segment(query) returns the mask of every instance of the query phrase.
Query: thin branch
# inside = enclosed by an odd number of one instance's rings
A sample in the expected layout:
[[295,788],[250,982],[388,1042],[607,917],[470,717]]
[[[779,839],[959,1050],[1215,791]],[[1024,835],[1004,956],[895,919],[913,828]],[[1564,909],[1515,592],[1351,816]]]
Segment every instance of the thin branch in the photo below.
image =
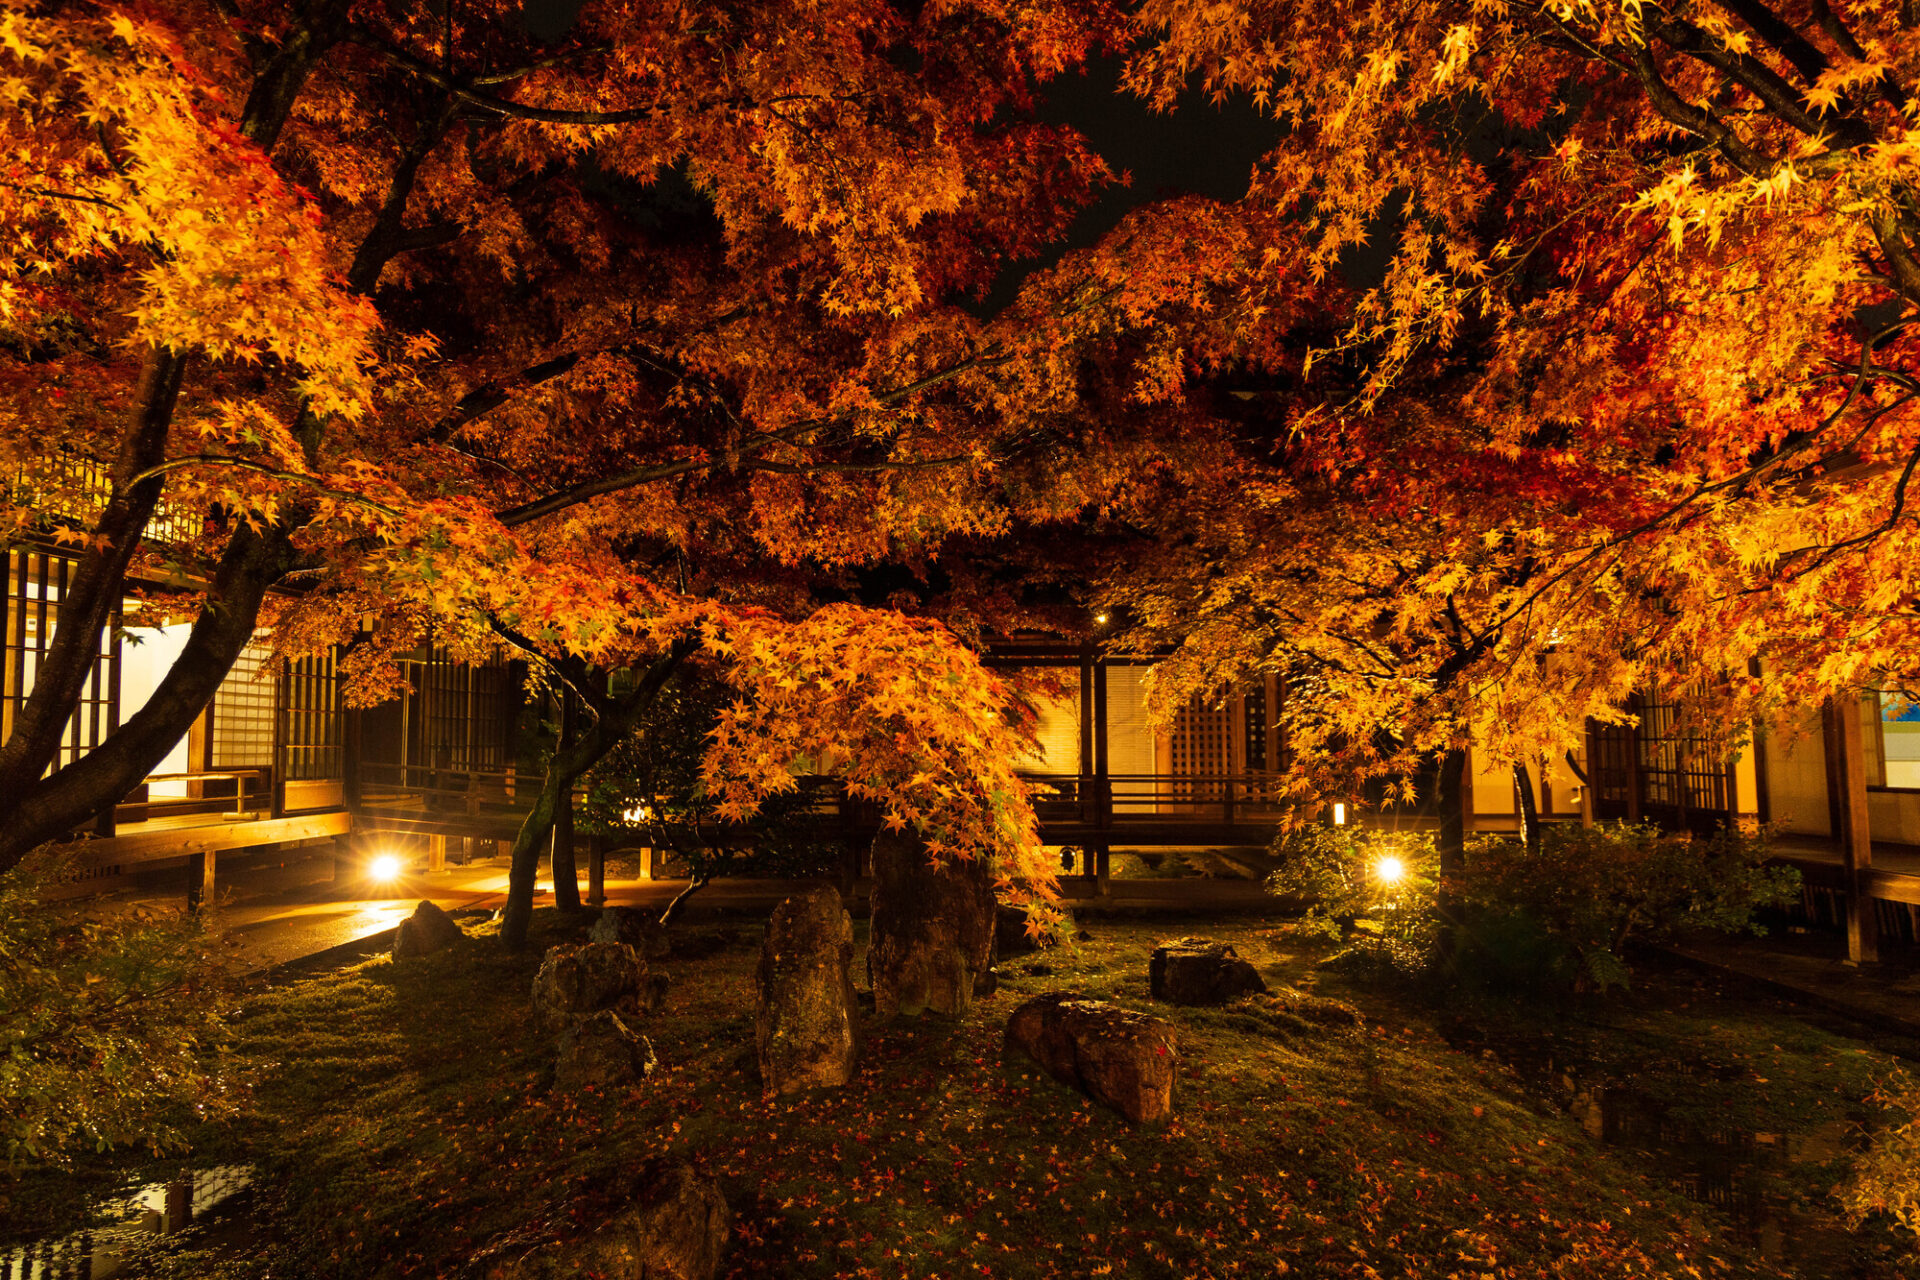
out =
[[176,471],[201,466],[223,466],[246,471],[276,479],[300,483],[323,495],[365,507],[397,519],[403,518],[400,511],[363,495],[327,486],[310,474],[290,471],[230,455],[198,454],[174,458],[135,474],[129,482],[129,486]]

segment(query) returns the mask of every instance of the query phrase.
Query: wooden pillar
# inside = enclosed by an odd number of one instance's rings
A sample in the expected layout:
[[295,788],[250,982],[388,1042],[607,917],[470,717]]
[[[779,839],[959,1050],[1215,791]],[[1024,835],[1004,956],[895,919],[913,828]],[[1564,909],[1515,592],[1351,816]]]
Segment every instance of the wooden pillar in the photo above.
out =
[[1088,859],[1096,879],[1096,895],[1101,898],[1111,897],[1110,876],[1110,848],[1104,844],[1090,851],[1094,856]]
[[[643,881],[650,881],[654,879],[655,861],[653,846],[642,846],[639,851],[638,878]],[[859,863],[859,847],[856,842],[853,848],[853,862],[855,874],[858,875]]]
[[428,837],[428,856],[427,869],[430,874],[446,871],[448,836],[435,834]]
[[1847,959],[1853,965],[1877,962],[1877,914],[1866,887],[1871,868],[1871,840],[1864,765],[1861,716],[1852,696],[1843,693],[1830,696],[1823,706],[1823,722],[1831,805],[1838,820],[1834,834],[1840,846],[1846,897]]
[[1102,829],[1109,827],[1113,819],[1113,801],[1109,770],[1109,729],[1107,709],[1107,667],[1104,661],[1097,661],[1092,672],[1093,772],[1093,788],[1095,799],[1094,825]]
[[189,912],[196,912],[214,895],[216,855],[211,850],[191,854],[188,867],[187,908]]
[[600,906],[606,902],[605,883],[605,838],[603,834],[595,833],[588,836],[589,864],[589,878],[588,901],[591,905]]
[[1095,660],[1092,647],[1088,644],[1082,651],[1079,672],[1079,692],[1080,712],[1079,721],[1078,786],[1081,803],[1081,819],[1084,824],[1093,825],[1099,821],[1099,801],[1094,783],[1096,743],[1095,680]]

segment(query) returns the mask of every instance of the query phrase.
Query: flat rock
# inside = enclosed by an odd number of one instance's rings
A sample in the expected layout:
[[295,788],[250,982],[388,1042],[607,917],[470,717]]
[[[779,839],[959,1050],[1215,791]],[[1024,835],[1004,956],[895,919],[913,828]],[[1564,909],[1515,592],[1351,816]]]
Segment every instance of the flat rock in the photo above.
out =
[[1074,992],[1050,992],[1024,1002],[1010,1017],[1006,1037],[1008,1047],[1026,1053],[1052,1077],[1115,1109],[1136,1124],[1162,1120],[1171,1113],[1177,1051],[1171,1027],[1164,1021]]
[[395,961],[429,954],[441,950],[466,937],[463,930],[446,912],[429,900],[420,900],[412,914],[396,928],[391,954]]
[[775,909],[769,922],[756,974],[756,1056],[765,1091],[769,1095],[813,1087],[838,1087],[852,1081],[862,1047],[858,999],[850,971],[854,949],[852,921],[836,888],[821,884],[787,898]]
[[1268,989],[1253,965],[1239,957],[1231,945],[1200,937],[1188,937],[1160,945],[1152,954],[1149,967],[1150,988],[1154,999],[1182,1005],[1221,1005]]
[[627,907],[609,907],[602,910],[586,936],[589,942],[618,942],[627,944],[648,961],[667,959],[670,954],[670,942],[668,933],[651,913]]
[[650,1075],[658,1064],[649,1040],[633,1032],[612,1009],[604,1009],[575,1022],[559,1039],[555,1082],[567,1090],[590,1088],[602,1091],[630,1087]]
[[565,1030],[575,1020],[605,1009],[632,1019],[655,1003],[645,960],[627,944],[614,942],[592,942],[573,947],[559,946],[549,949],[533,983],[533,1005],[540,1024],[551,1031]]
[[923,843],[911,834],[881,831],[873,841],[874,884],[870,899],[872,912],[868,969],[878,1017],[915,1016],[926,1011],[957,1017],[971,1006],[977,983],[989,968],[996,925],[990,871],[982,860],[954,861],[938,869],[931,865]]

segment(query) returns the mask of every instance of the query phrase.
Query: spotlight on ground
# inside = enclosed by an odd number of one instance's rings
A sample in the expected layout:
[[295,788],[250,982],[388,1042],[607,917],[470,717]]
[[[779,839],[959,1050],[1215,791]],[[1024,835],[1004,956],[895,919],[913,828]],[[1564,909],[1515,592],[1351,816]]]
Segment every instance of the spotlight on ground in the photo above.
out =
[[1398,884],[1405,878],[1406,870],[1404,863],[1397,857],[1387,856],[1379,859],[1375,864],[1374,871],[1376,880],[1383,885],[1391,887]]
[[370,878],[376,882],[389,882],[399,878],[403,869],[402,861],[396,856],[389,854],[382,854],[372,859],[368,868]]

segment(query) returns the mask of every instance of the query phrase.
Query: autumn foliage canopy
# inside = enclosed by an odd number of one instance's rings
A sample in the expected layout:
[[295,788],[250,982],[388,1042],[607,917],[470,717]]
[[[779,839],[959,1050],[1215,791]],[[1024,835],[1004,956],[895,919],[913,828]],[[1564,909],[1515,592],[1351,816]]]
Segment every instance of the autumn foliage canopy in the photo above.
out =
[[[1372,3],[659,3],[594,0],[551,41],[528,31],[518,3],[154,1],[33,5],[0,13],[6,128],[0,462],[19,477],[0,520],[57,535],[82,556],[59,623],[70,637],[96,633],[134,570],[179,582],[154,609],[197,621],[192,641],[149,708],[83,761],[47,772],[91,653],[55,649],[0,755],[0,792],[23,799],[0,850],[8,862],[128,790],[176,740],[258,625],[288,654],[350,639],[353,696],[377,699],[399,678],[392,656],[427,640],[473,657],[507,643],[545,663],[617,731],[607,673],[705,663],[741,690],[706,761],[713,789],[737,816],[805,770],[836,772],[947,856],[989,857],[1015,892],[1047,892],[1017,755],[1020,702],[980,669],[970,647],[986,629],[1043,623],[1028,591],[973,571],[1010,546],[1060,584],[1095,579],[1128,644],[1172,648],[1158,681],[1161,706],[1279,672],[1304,794],[1472,742],[1498,759],[1554,753],[1640,682],[1694,683],[1730,718],[1899,669],[1914,645],[1907,487],[1920,453],[1908,314],[1920,296],[1913,186],[1920,38],[1902,4]],[[1049,82],[1108,52],[1124,59],[1123,89],[1168,110],[1238,100],[1271,115],[1274,141],[1238,202],[1150,194],[1096,244],[1065,248],[1074,216],[1118,170],[1041,112]],[[927,584],[937,561],[949,587],[876,599],[880,566]]]

